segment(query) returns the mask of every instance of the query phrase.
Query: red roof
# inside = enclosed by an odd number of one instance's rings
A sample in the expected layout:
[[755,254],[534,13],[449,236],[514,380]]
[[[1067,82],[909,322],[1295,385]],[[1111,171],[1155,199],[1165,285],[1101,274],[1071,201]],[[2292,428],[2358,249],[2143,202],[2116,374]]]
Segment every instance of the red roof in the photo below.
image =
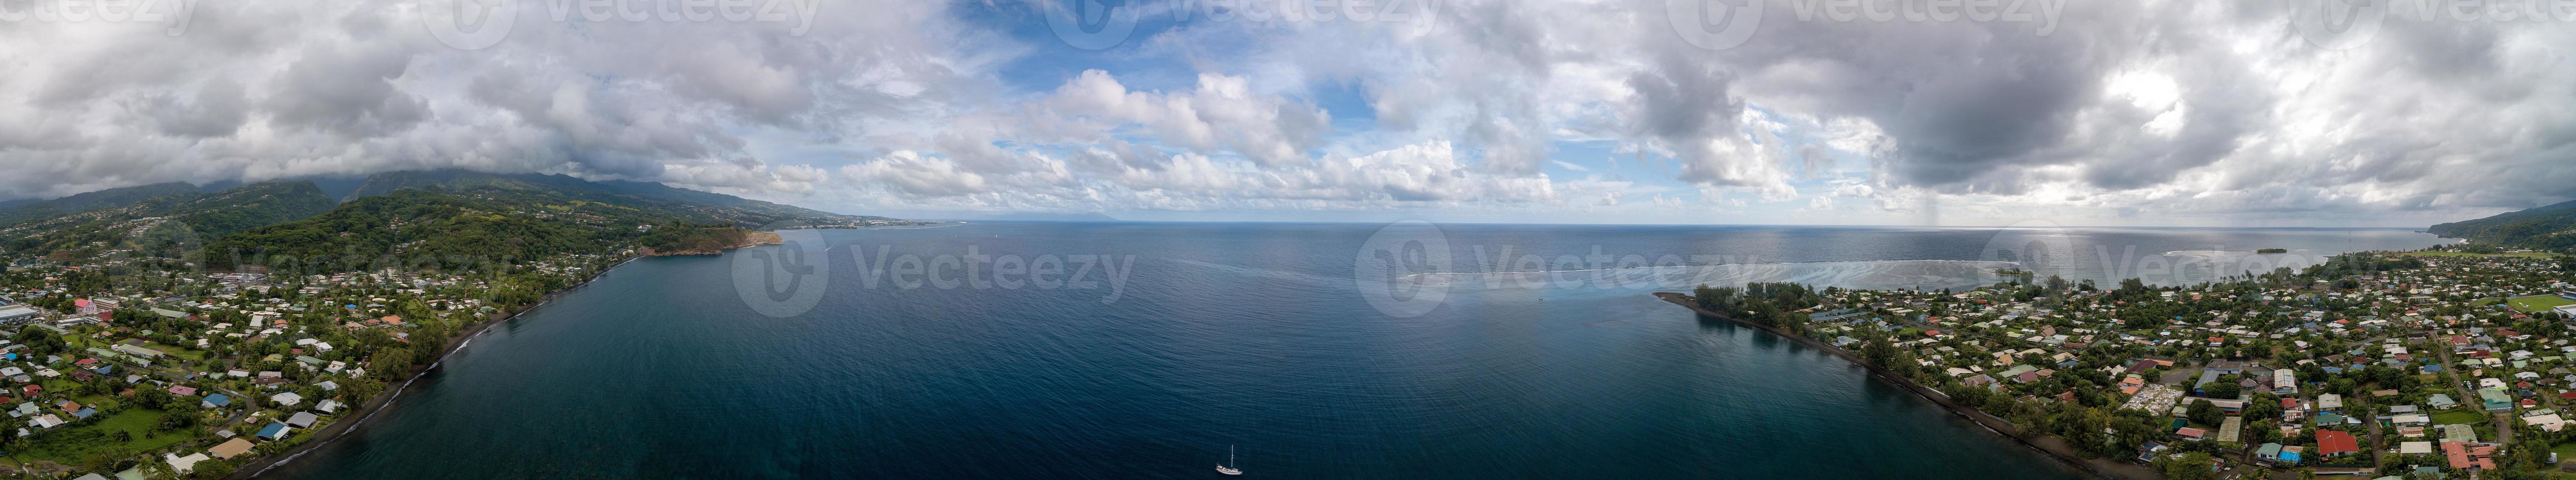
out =
[[2316,433],[2320,455],[2329,456],[2346,453],[2355,453],[2359,451],[2356,438],[2352,435],[2345,432],[2329,430],[2321,430]]
[[2197,428],[2186,427],[2178,429],[2175,433],[2180,436],[2197,439],[2202,437],[2206,434],[2205,430]]
[[2469,446],[2464,442],[2452,441],[2442,443],[2442,449],[2451,467],[2461,469],[2494,469],[2495,465],[2492,458],[2495,446]]

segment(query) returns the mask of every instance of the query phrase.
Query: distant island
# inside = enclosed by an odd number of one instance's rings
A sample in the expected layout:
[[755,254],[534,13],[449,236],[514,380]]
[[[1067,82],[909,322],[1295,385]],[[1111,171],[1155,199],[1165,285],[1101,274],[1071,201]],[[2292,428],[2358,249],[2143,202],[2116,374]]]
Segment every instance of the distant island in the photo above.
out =
[[2254,251],[2258,254],[2276,254],[2287,253],[2288,249],[2278,248],[2265,248]]

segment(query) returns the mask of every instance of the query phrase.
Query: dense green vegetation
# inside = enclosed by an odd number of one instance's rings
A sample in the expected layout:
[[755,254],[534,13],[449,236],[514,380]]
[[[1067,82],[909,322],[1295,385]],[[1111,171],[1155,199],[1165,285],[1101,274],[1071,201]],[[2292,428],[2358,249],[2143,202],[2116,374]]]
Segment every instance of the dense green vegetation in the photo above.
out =
[[2484,246],[2495,246],[2546,250],[2576,254],[2576,221],[2576,200],[2498,215],[2480,219],[2432,225],[2427,232],[2447,237],[2468,239]]
[[769,229],[821,225],[849,219],[892,220],[881,217],[849,216],[707,192],[678,188],[651,182],[615,181],[594,182],[563,175],[525,174],[498,174],[459,170],[391,172],[372,176],[352,194],[358,197],[381,195],[404,189],[418,188],[469,191],[541,191],[590,200],[642,207],[691,212],[722,218],[723,222]]
[[350,201],[327,213],[304,220],[251,229],[224,237],[208,245],[205,263],[216,270],[251,265],[292,272],[322,273],[394,267],[454,271],[511,265],[562,254],[607,254],[632,246],[666,251],[700,249],[717,250],[741,244],[754,229],[850,221],[851,217],[807,210],[746,209],[642,197],[566,177],[493,175],[464,172],[382,174],[359,192],[392,184],[406,188]]
[[489,264],[511,264],[563,253],[602,253],[611,246],[628,244],[641,235],[638,226],[680,221],[672,215],[598,203],[572,201],[543,193],[485,190],[470,193],[414,189],[354,200],[322,215],[298,221],[251,229],[221,239],[207,246],[206,261],[211,268],[228,269],[249,263],[287,271],[317,273],[395,267],[462,270]]
[[197,193],[198,188],[190,184],[173,182],[167,183],[110,189],[73,195],[56,199],[24,203],[0,211],[0,227],[12,226],[21,222],[100,209],[126,206],[156,198]]
[[193,261],[218,270],[254,265],[299,272],[322,273],[394,267],[453,270],[483,265],[509,265],[560,254],[605,254],[636,245],[662,251],[708,251],[744,244],[756,229],[848,226],[884,218],[848,216],[644,182],[592,182],[561,175],[497,174],[450,170],[384,173],[369,178],[344,205],[309,181],[266,182],[208,194],[179,183],[110,190],[39,202],[18,202],[0,214],[15,224],[0,223],[0,258],[46,257],[61,262],[110,256],[181,265]]
[[662,252],[683,251],[716,251],[743,244],[752,231],[730,225],[712,224],[688,224],[684,223],[665,226],[653,229],[637,240],[637,245]]
[[1807,313],[1796,311],[1823,304],[1824,297],[1803,284],[1755,282],[1742,287],[1710,287],[1703,285],[1695,289],[1694,297],[1701,306],[1759,324],[1774,326],[1793,332],[1803,331],[1809,318]]
[[[92,210],[23,220],[0,231],[0,253],[59,255],[66,258],[87,258],[113,250],[132,251],[139,257],[183,258],[206,240],[253,227],[304,218],[330,210],[336,202],[310,182],[262,182],[214,193],[200,193],[191,189]],[[160,192],[168,189],[156,187],[141,190],[125,189],[128,195],[88,199],[83,205],[99,205],[148,192]]]

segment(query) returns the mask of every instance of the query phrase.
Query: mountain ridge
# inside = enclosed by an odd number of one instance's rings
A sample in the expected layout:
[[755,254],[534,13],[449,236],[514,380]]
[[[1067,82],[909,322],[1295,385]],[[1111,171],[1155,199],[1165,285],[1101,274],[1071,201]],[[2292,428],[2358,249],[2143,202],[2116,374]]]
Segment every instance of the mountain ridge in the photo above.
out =
[[2566,251],[2576,248],[2576,200],[2553,204],[2476,219],[2432,225],[2425,231],[2442,237],[2466,239],[2472,242],[2503,247]]

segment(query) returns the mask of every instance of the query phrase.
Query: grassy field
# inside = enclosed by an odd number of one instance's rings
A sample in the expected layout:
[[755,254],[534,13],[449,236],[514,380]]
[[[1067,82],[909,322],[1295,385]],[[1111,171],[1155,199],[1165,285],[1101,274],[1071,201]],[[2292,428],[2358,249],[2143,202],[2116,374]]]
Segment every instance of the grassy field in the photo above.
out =
[[[188,440],[187,432],[165,432],[155,435],[148,435],[152,427],[161,420],[162,411],[134,409],[113,414],[94,423],[75,427],[62,427],[33,438],[30,446],[18,454],[25,460],[46,460],[67,464],[79,464],[90,456],[120,446],[128,453],[155,450]],[[115,440],[114,432],[126,432],[130,439],[122,442]]]
[[2447,410],[2434,413],[2431,418],[2434,424],[2440,425],[2457,424],[2478,424],[2489,421],[2491,417],[2486,414],[2454,410]]
[[2576,300],[2571,300],[2555,295],[2536,295],[2538,296],[2520,297],[2506,300],[2512,307],[2520,311],[2531,312],[2545,310],[2564,305],[2576,304]]
[[2487,256],[2522,258],[2552,258],[2555,254],[2543,253],[2510,253],[2488,254],[2476,254],[2460,252],[2434,251],[2423,251],[2421,252],[2406,252],[2405,255],[2433,257],[2489,257]]

